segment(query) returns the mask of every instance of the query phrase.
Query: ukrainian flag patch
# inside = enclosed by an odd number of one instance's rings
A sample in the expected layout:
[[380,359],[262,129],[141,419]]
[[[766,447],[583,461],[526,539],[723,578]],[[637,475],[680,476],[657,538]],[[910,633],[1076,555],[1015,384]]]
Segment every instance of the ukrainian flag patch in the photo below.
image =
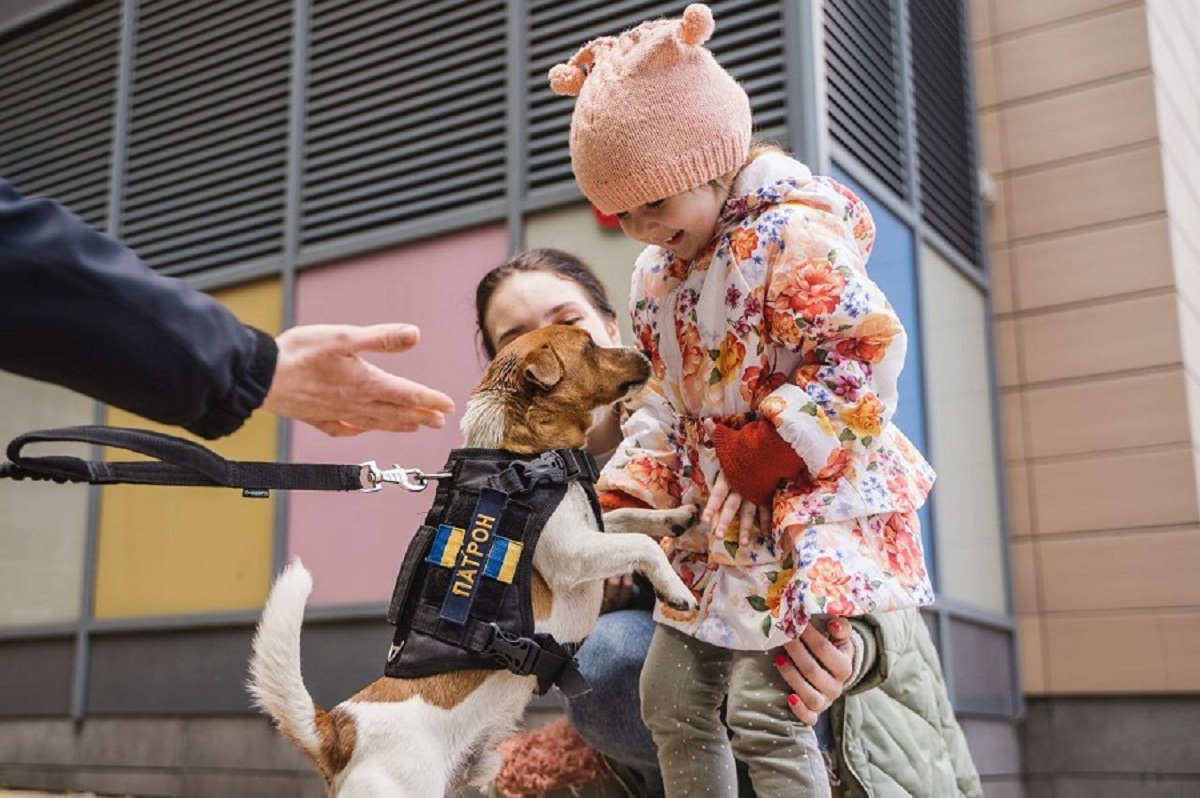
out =
[[491,550],[483,570],[483,575],[507,584],[511,584],[515,576],[516,569],[523,549],[522,543],[501,537],[497,537]]
[[454,566],[464,541],[465,535],[464,529],[444,524],[439,526],[426,561],[431,564],[449,568]]

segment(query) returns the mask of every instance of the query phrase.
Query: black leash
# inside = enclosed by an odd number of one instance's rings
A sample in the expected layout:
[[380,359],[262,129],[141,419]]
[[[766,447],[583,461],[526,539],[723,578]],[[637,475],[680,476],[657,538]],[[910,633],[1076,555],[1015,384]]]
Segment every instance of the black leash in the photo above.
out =
[[[381,471],[374,461],[358,464],[307,464],[230,461],[197,443],[178,437],[140,429],[99,426],[78,426],[27,432],[13,439],[7,449],[8,462],[0,464],[0,478],[44,480],[102,485],[119,483],[178,486],[202,486],[240,488],[248,497],[266,497],[271,489],[374,492],[385,483],[395,483],[413,491],[423,490],[431,479],[445,478],[445,474],[426,474],[417,469],[396,468]],[[92,444],[134,452],[152,458],[152,462],[91,460],[67,455],[28,456],[22,453],[27,445],[62,442]]]

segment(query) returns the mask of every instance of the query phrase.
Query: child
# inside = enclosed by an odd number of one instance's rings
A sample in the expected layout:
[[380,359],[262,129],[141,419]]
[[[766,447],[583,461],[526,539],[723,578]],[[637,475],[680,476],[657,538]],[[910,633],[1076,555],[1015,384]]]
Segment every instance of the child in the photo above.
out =
[[[643,715],[658,747],[667,796],[735,795],[733,753],[746,762],[760,797],[830,794],[813,731],[795,722],[786,704],[795,703],[772,664],[780,646],[816,619],[882,612],[926,604],[934,598],[923,565],[917,514],[933,483],[932,469],[891,424],[907,339],[895,313],[864,271],[875,233],[867,208],[850,191],[775,150],[752,149],[749,98],[702,45],[714,30],[709,8],[693,3],[679,20],[650,21],[618,36],[594,40],[549,73],[555,92],[578,96],[569,133],[573,171],[583,192],[601,212],[616,214],[626,235],[649,245],[635,264],[630,304],[635,335],[652,362],[655,377],[634,403],[623,441],[600,478],[605,506],[703,506],[701,525],[665,545],[674,566],[698,597],[700,610],[683,614],[662,606],[641,682]],[[718,714],[724,699],[731,743]]]

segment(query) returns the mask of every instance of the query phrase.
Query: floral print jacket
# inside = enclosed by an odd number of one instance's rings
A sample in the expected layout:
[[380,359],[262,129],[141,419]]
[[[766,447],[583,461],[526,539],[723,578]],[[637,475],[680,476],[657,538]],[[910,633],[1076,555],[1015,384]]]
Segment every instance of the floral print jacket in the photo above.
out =
[[659,247],[648,247],[635,264],[630,305],[637,345],[652,358],[653,378],[632,404],[623,429],[625,439],[603,471],[598,489],[622,491],[661,509],[691,503],[703,507],[720,468],[703,419],[736,426],[756,418],[768,418],[803,459],[810,477],[783,484],[775,495],[772,530],[756,530],[750,547],[739,547],[736,527],[719,540],[702,526],[664,544],[673,565],[697,596],[701,610],[683,614],[659,604],[655,617],[698,638],[731,649],[766,650],[799,633],[814,613],[857,615],[927,604],[933,597],[924,569],[915,510],[922,505],[935,478],[929,465],[891,421],[897,405],[897,383],[906,351],[906,333],[880,289],[867,276],[865,265],[876,234],[867,208],[851,191],[779,152],[755,158],[737,177],[712,241],[689,263]]

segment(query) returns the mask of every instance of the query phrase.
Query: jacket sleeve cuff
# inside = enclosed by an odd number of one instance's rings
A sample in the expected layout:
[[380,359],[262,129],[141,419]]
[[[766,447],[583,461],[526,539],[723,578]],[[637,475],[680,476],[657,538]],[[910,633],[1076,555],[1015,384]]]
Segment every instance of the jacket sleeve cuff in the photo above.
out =
[[[850,695],[864,692],[880,685],[887,678],[889,667],[887,658],[883,655],[883,643],[879,626],[871,620],[869,616],[848,618],[851,625],[852,635],[856,643],[856,652],[854,672],[845,684],[845,693]],[[861,657],[857,656],[859,643],[861,643]]]
[[233,387],[227,395],[208,407],[203,415],[185,426],[188,431],[207,439],[215,439],[232,433],[241,427],[255,409],[261,406],[272,384],[278,353],[278,349],[273,337],[257,328],[247,326],[246,330],[255,338],[253,354],[242,373],[236,376]]
[[608,490],[598,493],[598,502],[602,510],[606,512],[625,508],[648,509],[649,504],[621,490]]

